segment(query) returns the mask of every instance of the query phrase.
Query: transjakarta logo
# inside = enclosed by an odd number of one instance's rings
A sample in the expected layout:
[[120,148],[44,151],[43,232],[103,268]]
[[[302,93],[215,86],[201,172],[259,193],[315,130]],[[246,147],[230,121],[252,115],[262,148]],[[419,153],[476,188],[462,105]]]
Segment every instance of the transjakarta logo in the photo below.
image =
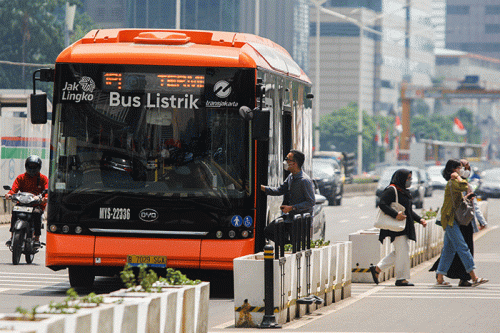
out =
[[[70,83],[66,82],[62,90],[62,101],[73,101],[77,103],[81,101],[86,101],[88,102],[93,100],[94,98],[93,92],[95,88],[95,83],[92,78],[85,76],[80,79],[79,83],[73,82],[75,83]],[[79,86],[82,91],[80,92]]]
[[[153,94],[148,92],[146,95],[145,107],[152,108],[174,108],[195,109],[199,109],[198,104],[199,98],[195,98],[193,94],[186,94],[182,97],[174,95],[167,96],[163,96],[159,93]],[[133,107],[142,107],[142,96],[123,96],[117,92],[111,92],[109,102],[110,106]]]

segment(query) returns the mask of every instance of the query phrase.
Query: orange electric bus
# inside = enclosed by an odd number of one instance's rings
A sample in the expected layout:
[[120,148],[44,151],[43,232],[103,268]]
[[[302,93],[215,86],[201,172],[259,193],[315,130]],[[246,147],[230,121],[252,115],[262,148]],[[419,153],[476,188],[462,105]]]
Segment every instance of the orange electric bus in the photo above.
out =
[[[47,217],[46,266],[54,270],[68,268],[71,286],[90,286],[96,276],[115,275],[126,263],[179,268],[231,270],[234,258],[262,250],[265,243],[263,227],[278,215],[281,198],[267,197],[259,189],[260,184],[278,185],[285,177],[281,162],[291,148],[302,149],[307,155],[306,172],[310,171],[312,134],[310,80],[283,48],[269,40],[248,34],[223,32],[166,30],[110,29],[92,31],[62,52],[56,60],[55,69],[42,69],[35,72],[33,80],[54,81],[49,197]],[[43,122],[45,110],[36,108],[46,96],[32,95],[32,122]],[[324,232],[324,226],[314,226],[314,232]]]

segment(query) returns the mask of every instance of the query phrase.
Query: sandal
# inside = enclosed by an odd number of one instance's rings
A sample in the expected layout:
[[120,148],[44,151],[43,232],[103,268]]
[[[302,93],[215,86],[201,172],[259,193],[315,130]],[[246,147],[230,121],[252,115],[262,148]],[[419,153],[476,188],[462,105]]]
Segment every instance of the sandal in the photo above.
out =
[[489,280],[488,279],[480,278],[475,279],[477,280],[473,280],[472,287],[475,287],[481,284],[483,284],[489,282]]
[[444,281],[440,282],[439,281],[433,286],[438,287],[451,287],[451,284],[448,282]]
[[379,280],[378,279],[379,273],[376,272],[376,270],[375,266],[372,265],[371,264],[369,269],[371,273],[373,280],[377,285],[379,284]]
[[460,280],[459,284],[457,285],[460,287],[471,287],[472,285],[473,284],[466,280]]

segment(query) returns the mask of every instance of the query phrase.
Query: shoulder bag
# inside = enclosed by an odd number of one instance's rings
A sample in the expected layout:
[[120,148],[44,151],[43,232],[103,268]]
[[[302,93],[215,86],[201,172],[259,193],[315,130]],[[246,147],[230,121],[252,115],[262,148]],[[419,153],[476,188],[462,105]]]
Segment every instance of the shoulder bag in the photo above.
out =
[[[400,232],[404,230],[406,225],[406,219],[402,220],[398,220],[386,214],[379,208],[376,221],[374,227],[381,229],[384,229],[396,232]],[[395,201],[390,204],[390,207],[399,212],[405,212],[405,207],[398,202],[398,192],[394,186],[390,186],[395,189]]]
[[473,203],[469,200],[464,197],[462,199],[458,207],[455,206],[455,202],[453,198],[453,193],[450,188],[452,203],[454,209],[454,213],[455,219],[459,225],[465,226],[469,225],[474,217],[474,212]]

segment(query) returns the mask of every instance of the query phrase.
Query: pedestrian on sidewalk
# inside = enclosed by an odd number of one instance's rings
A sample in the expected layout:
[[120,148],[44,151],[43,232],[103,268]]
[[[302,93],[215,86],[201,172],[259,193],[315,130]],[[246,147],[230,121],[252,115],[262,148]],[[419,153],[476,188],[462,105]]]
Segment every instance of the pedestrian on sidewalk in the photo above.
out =
[[[461,225],[459,227],[472,256],[474,255],[473,233],[477,232],[486,227],[487,223],[483,215],[478,206],[476,198],[474,196],[473,202],[475,219],[472,220],[470,224],[465,226]],[[463,287],[470,287],[472,286],[470,274],[466,272],[466,270],[458,254],[456,252],[452,262],[452,263],[445,276],[451,279],[460,279],[458,286]],[[465,159],[461,159],[460,161],[464,170],[461,175],[462,178],[467,180],[470,174],[470,163]],[[429,271],[436,271],[440,261],[439,257]],[[468,194],[473,192],[472,188],[469,183],[466,193],[464,194]],[[476,219],[479,224],[479,229],[476,223]]]
[[[449,182],[445,188],[445,192],[443,205],[441,209],[441,224],[445,232],[444,237],[444,243],[439,263],[437,269],[437,279],[436,286],[451,286],[449,282],[444,282],[444,277],[448,272],[452,264],[456,252],[465,268],[465,272],[469,274],[472,281],[471,286],[476,286],[488,282],[489,280],[477,277],[474,271],[475,267],[474,259],[461,231],[458,223],[455,218],[455,207],[458,207],[463,199],[463,192],[467,192],[469,188],[467,181],[462,176],[466,176],[465,170],[460,161],[455,159],[449,159],[443,171],[443,176]],[[472,198],[472,194],[468,193],[466,198]]]
[[[379,205],[380,209],[386,214],[399,220],[406,220],[406,225],[404,230],[400,232],[395,232],[388,230],[380,229],[379,240],[383,244],[385,237],[390,237],[395,249],[380,261],[376,266],[371,265],[370,269],[374,282],[378,284],[378,276],[381,271],[393,265],[395,266],[396,286],[414,286],[408,280],[410,277],[410,270],[411,266],[409,252],[409,240],[416,241],[416,235],[414,222],[420,223],[425,227],[427,224],[426,220],[421,217],[412,210],[412,197],[408,189],[411,185],[412,177],[412,172],[406,169],[399,169],[393,175],[389,186],[381,194]],[[405,207],[405,212],[398,212],[389,205],[396,200],[396,195],[394,188],[398,191],[398,202]]]

